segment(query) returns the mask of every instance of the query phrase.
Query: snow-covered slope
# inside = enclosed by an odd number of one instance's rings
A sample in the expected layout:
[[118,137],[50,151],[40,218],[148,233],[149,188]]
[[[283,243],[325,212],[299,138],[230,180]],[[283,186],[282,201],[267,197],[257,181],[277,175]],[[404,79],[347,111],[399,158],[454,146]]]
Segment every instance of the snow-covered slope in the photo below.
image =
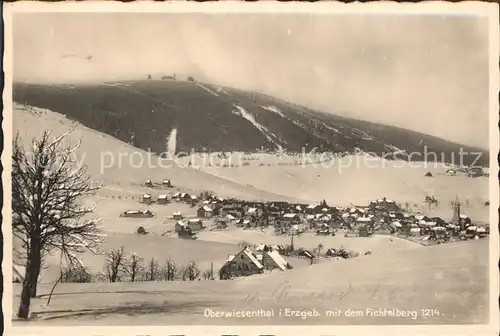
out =
[[[422,161],[424,152],[444,153],[438,160],[460,162],[457,156],[462,146],[464,152],[486,152],[483,150],[464,146],[431,136],[394,127],[356,120],[320,112],[266,95],[229,88],[222,88],[212,84],[171,80],[146,80],[90,85],[54,85],[14,84],[14,101],[57,111],[92,128],[132,143],[142,149],[160,152],[165,151],[164,140],[172,129],[177,128],[177,151],[182,152],[200,151],[223,152],[254,152],[261,149],[269,151],[284,150],[297,153],[314,149],[339,153],[354,152],[357,148],[380,156],[396,154],[407,159],[409,154],[421,153],[411,158]],[[488,165],[488,153],[484,154],[477,164]],[[465,156],[464,163],[471,164],[475,156]]]
[[[361,325],[488,324],[488,243],[484,240],[453,244],[449,244],[394,253],[381,253],[349,260],[327,262],[303,268],[299,272],[289,271],[253,276],[237,281],[203,281],[171,283],[62,284],[50,307],[44,306],[46,295],[34,300],[33,309],[42,320],[37,322],[41,325],[200,325],[305,325]],[[343,310],[392,309],[415,311],[419,314],[418,318],[389,316],[347,316],[343,313],[337,316],[327,316],[325,312],[337,309]],[[204,314],[206,308],[221,311],[274,309],[275,317],[233,318],[227,319],[207,318]],[[303,310],[316,309],[322,316],[309,318],[278,316],[279,309]],[[439,311],[441,315],[423,316],[420,310],[428,307],[434,312]],[[39,293],[50,292],[50,285],[41,285]],[[14,304],[19,302],[16,296]]]
[[16,104],[13,114],[13,131],[15,135],[17,131],[27,146],[33,137],[38,137],[45,129],[49,129],[54,136],[60,135],[75,127],[68,139],[74,142],[82,138],[81,147],[76,154],[80,162],[88,167],[88,172],[93,178],[110,187],[119,184],[122,189],[135,190],[131,185],[143,184],[147,178],[159,182],[165,179],[171,179],[172,183],[179,188],[194,192],[211,191],[223,197],[235,197],[253,200],[293,200],[293,198],[270,193],[223,179],[197,170],[183,167],[170,160],[163,160],[145,151],[118,140],[106,134],[88,128],[68,119],[62,115],[48,110],[18,105]]

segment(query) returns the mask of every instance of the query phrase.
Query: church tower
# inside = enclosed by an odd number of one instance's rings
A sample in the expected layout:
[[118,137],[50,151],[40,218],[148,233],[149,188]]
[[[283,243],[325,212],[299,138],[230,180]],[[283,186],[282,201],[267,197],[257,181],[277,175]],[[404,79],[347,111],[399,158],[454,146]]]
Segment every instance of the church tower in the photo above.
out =
[[460,217],[461,205],[457,197],[455,201],[452,204],[453,211],[452,224],[459,226],[460,226],[461,230],[463,230],[464,229],[461,224],[462,221],[461,221]]

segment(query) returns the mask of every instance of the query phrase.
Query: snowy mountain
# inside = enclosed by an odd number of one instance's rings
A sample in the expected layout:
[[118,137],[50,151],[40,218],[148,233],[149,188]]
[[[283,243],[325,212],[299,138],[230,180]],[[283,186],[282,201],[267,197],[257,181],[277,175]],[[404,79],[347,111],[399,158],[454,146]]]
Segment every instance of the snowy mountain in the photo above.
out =
[[[90,85],[43,85],[18,83],[14,85],[14,101],[20,103],[56,111],[86,126],[108,134],[146,150],[161,153],[166,152],[166,141],[175,142],[177,152],[205,151],[224,152],[236,151],[253,152],[261,150],[268,151],[285,151],[293,153],[312,150],[342,153],[350,153],[360,150],[390,159],[395,158],[406,160],[411,152],[411,161],[422,161],[427,153],[436,152],[438,161],[459,163],[460,147],[463,152],[483,152],[482,157],[474,164],[487,166],[489,161],[488,153],[481,149],[464,146],[443,139],[404,129],[324,113],[283,101],[264,94],[250,92],[209,84],[171,80],[144,80]],[[465,155],[463,164],[473,164],[477,155]],[[177,136],[174,140],[169,136],[173,133]]]

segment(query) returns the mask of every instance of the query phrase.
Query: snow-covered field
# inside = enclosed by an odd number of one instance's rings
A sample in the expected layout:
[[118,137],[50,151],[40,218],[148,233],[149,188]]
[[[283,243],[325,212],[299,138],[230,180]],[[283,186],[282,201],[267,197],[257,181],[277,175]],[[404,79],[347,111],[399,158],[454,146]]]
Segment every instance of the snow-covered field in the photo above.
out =
[[[33,308],[38,319],[32,323],[13,322],[15,326],[26,325],[54,326],[63,325],[190,325],[203,324],[207,325],[332,324],[482,324],[487,323],[488,309],[488,244],[486,240],[481,240],[366,256],[347,261],[323,263],[303,268],[298,272],[274,273],[230,281],[210,281],[151,283],[89,284],[61,284],[48,307],[46,303],[50,285],[40,285],[41,296],[33,301]],[[416,311],[420,314],[414,320],[410,317],[327,316],[326,312],[336,309],[366,311],[367,307],[376,309],[393,308]],[[275,317],[231,318],[209,318],[204,315],[206,309],[219,310],[230,312],[234,310],[274,310]],[[322,316],[306,318],[278,316],[279,309],[296,310],[316,309]],[[419,309],[428,308],[439,311],[440,316],[422,316]],[[13,301],[15,308],[18,301],[17,295]]]
[[[366,238],[325,237],[304,234],[294,239],[295,246],[313,249],[321,243],[326,248],[342,246],[359,252],[372,251],[373,255],[298,268],[287,272],[261,275],[233,281],[199,281],[192,282],[93,284],[62,284],[57,290],[50,307],[45,307],[46,296],[34,300],[33,311],[41,317],[56,318],[38,322],[55,325],[68,324],[106,325],[147,324],[280,324],[298,324],[305,320],[280,317],[224,320],[208,319],[203,316],[203,309],[269,309],[314,307],[322,311],[335,308],[396,307],[403,309],[438,308],[445,315],[428,320],[420,318],[411,323],[482,323],[486,315],[488,250],[486,241],[461,243],[426,248],[411,242],[385,236]],[[75,141],[82,138],[82,146],[77,154],[93,178],[101,182],[103,186],[96,196],[85,201],[96,206],[96,216],[101,218],[106,236],[101,247],[103,251],[123,245],[127,252],[136,252],[146,259],[154,257],[161,261],[171,259],[182,265],[195,260],[203,271],[213,263],[216,270],[229,255],[238,251],[238,243],[244,240],[254,244],[289,244],[289,237],[276,236],[269,232],[232,229],[224,231],[200,232],[198,241],[190,241],[161,235],[163,231],[172,230],[174,222],[169,218],[175,210],[194,217],[196,209],[183,204],[145,206],[138,202],[142,194],[151,190],[139,185],[147,179],[159,182],[168,177],[175,186],[169,193],[179,190],[190,192],[212,191],[220,196],[256,200],[283,200],[316,203],[325,198],[332,205],[365,204],[374,199],[385,196],[419,211],[436,213],[446,218],[452,217],[449,202],[458,197],[464,202],[464,211],[474,220],[487,221],[489,208],[483,205],[488,199],[487,179],[444,175],[445,168],[395,168],[392,163],[376,168],[346,166],[341,172],[334,168],[274,164],[272,160],[239,167],[216,167],[181,168],[173,164],[169,167],[161,166],[157,158],[148,158],[147,153],[106,135],[76,124],[59,114],[16,106],[14,113],[14,134],[18,131],[26,143],[46,129],[51,129],[54,136],[65,133],[72,125],[76,127],[71,137]],[[405,319],[372,318],[368,319],[323,316],[309,323],[334,324],[357,324],[410,323]],[[59,257],[52,256],[43,272],[40,293],[46,294],[59,274]],[[118,215],[126,210],[147,209],[154,211],[156,217],[148,219],[122,219]],[[102,269],[105,257],[86,254],[81,257],[85,265],[97,272]],[[440,202],[440,207],[432,210],[423,205],[423,198],[433,194]],[[290,287],[288,298],[277,299],[275,293],[284,284]],[[135,234],[138,226],[142,226],[152,234],[142,236]],[[15,287],[15,308],[20,288]],[[254,154],[259,160],[272,157]],[[434,177],[423,177],[427,171],[431,171]],[[60,311],[45,315],[43,311]],[[153,191],[154,197],[163,190]],[[339,299],[339,293],[344,293],[345,298]]]
[[270,200],[283,199],[294,200],[294,198],[283,195],[277,195],[219,178],[215,178],[211,175],[195,169],[184,169],[170,160],[162,160],[147,152],[120,141],[110,136],[93,130],[76,123],[59,114],[50,111],[16,105],[13,117],[13,128],[14,136],[17,132],[28,145],[32,138],[40,136],[45,129],[50,129],[54,136],[67,132],[70,128],[74,127],[71,137],[72,141],[83,140],[80,149],[76,154],[79,161],[88,167],[88,173],[96,180],[101,182],[106,187],[126,193],[133,192],[141,193],[145,188],[138,188],[134,185],[143,184],[147,178],[160,183],[163,179],[171,179],[174,185],[181,186],[184,190],[198,193],[205,190],[209,190],[223,197],[235,197],[253,200]]

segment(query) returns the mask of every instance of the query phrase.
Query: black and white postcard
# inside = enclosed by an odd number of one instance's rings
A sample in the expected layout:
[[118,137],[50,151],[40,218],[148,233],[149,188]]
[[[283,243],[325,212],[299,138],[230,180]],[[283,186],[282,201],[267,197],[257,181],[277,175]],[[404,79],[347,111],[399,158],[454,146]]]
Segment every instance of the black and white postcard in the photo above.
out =
[[498,152],[499,22],[498,5],[478,2],[409,4],[387,3],[249,3],[228,1],[217,3],[174,2],[170,3],[46,3],[24,2],[4,5],[5,34],[4,149],[2,157],[4,194],[4,309],[8,334],[115,335],[263,335],[430,334],[493,335],[498,333]]

